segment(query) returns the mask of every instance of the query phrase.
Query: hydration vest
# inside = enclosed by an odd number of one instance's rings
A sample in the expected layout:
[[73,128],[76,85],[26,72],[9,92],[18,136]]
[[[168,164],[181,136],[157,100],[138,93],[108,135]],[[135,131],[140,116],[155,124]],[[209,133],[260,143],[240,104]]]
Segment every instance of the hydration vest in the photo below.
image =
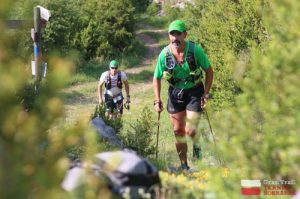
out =
[[189,46],[188,51],[186,56],[186,60],[185,60],[188,64],[190,72],[190,76],[184,79],[182,79],[174,78],[173,74],[174,70],[174,68],[177,62],[176,62],[175,58],[169,48],[169,46],[166,46],[164,50],[165,50],[165,63],[166,67],[165,71],[167,71],[169,75],[169,78],[166,80],[170,83],[169,84],[173,85],[181,81],[188,81],[198,83],[201,81],[202,77],[202,71],[200,67],[197,67],[197,65],[195,57],[195,43],[193,42],[189,41]]
[[[105,86],[107,90],[110,90],[111,88],[112,81],[110,73],[110,71],[106,72],[109,74],[106,76]],[[117,87],[121,89],[122,89],[122,84],[121,73],[119,70],[118,74],[117,83]]]

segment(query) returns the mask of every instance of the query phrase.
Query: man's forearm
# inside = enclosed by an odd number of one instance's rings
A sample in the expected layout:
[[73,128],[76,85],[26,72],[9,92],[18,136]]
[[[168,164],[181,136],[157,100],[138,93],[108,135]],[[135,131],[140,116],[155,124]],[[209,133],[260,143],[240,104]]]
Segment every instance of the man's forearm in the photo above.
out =
[[125,91],[128,98],[130,95],[129,88],[129,84],[127,83],[129,82],[125,83]]
[[155,98],[155,100],[157,100],[161,101],[160,93],[161,89],[161,80],[159,79],[155,79],[157,78],[153,77],[153,87]]
[[102,85],[99,85],[98,88],[98,97],[99,101],[102,100]]

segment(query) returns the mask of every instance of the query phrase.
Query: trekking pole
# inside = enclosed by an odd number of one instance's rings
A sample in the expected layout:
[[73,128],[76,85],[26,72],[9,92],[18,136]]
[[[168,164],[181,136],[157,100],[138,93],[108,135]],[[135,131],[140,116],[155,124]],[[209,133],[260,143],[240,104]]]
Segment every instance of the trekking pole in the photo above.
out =
[[[215,147],[216,145],[215,137],[214,137],[211,125],[209,117],[207,112],[204,108],[204,110],[209,126],[210,130],[213,140]],[[220,157],[218,156],[217,155],[217,159],[220,165],[222,164],[221,161]]]
[[158,112],[158,117],[157,124],[158,122],[157,126],[158,124],[157,129],[157,133],[156,148],[156,160],[158,156],[158,145],[159,135],[160,121],[160,113],[162,112]]
[[213,141],[216,146],[216,143],[213,133],[210,121],[207,111],[204,109],[205,114],[209,125],[210,130],[213,140]]

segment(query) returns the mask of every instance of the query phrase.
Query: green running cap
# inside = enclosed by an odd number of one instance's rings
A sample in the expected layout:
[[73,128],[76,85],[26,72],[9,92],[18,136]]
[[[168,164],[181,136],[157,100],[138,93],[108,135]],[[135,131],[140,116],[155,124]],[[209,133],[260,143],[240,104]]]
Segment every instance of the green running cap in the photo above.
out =
[[171,22],[169,26],[168,32],[170,33],[170,32],[175,30],[180,32],[184,32],[186,29],[185,23],[181,20],[176,20],[172,22]]
[[112,67],[119,67],[119,65],[118,61],[114,60],[112,60],[109,65],[110,69]]

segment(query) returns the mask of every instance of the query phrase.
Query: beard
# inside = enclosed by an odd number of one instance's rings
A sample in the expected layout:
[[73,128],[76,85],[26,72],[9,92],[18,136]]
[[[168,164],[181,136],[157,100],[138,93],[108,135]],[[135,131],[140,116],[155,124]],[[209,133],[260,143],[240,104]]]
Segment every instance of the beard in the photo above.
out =
[[181,42],[177,40],[176,40],[172,42],[172,46],[178,49],[179,47],[180,49],[181,43]]

